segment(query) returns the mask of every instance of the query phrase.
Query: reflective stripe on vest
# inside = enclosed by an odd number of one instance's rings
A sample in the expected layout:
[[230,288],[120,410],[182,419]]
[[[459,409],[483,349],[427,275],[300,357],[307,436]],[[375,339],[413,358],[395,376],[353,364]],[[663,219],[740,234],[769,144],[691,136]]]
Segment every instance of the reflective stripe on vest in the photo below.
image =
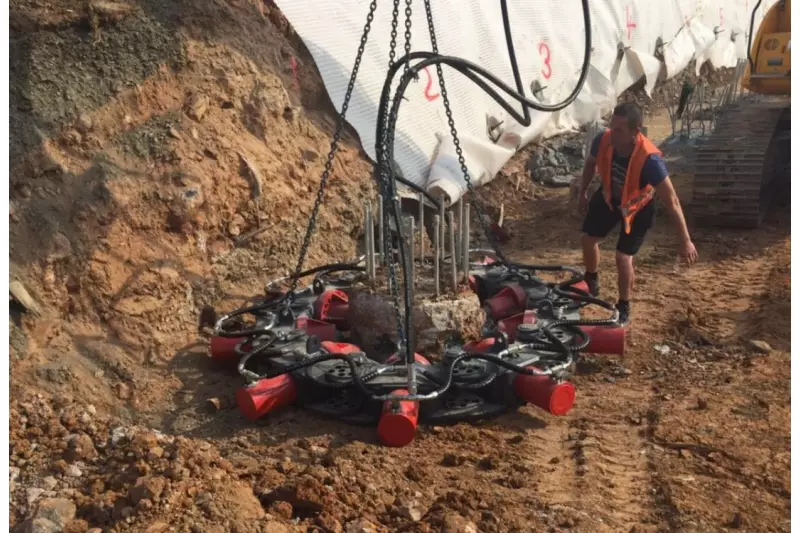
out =
[[[654,187],[647,185],[643,188],[640,187],[642,169],[649,156],[655,154],[661,156],[662,152],[648,139],[643,134],[639,133],[628,164],[620,202],[620,210],[622,215],[625,234],[630,234],[633,220],[637,213],[651,201],[655,193]],[[612,208],[612,170],[613,148],[610,141],[611,129],[606,129],[601,138],[599,145],[597,159],[597,167],[602,183],[605,200],[609,207]]]

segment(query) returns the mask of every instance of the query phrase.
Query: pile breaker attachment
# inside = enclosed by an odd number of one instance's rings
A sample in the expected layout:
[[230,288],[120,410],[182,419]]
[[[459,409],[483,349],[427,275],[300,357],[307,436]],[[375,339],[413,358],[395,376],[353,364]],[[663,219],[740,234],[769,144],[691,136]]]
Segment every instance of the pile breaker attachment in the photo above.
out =
[[625,330],[616,323],[616,315],[606,320],[580,320],[581,307],[600,303],[612,311],[614,306],[590,297],[580,275],[562,283],[546,282],[535,275],[538,267],[508,267],[490,260],[471,266],[469,282],[487,316],[480,340],[448,346],[438,356],[415,354],[413,361],[406,361],[406,351],[398,347],[397,354],[381,363],[371,359],[350,338],[351,324],[347,322],[349,299],[365,268],[320,267],[311,285],[289,292],[270,292],[256,304],[223,316],[217,321],[210,345],[211,358],[237,366],[246,383],[237,393],[238,409],[251,421],[291,404],[325,417],[361,425],[376,425],[380,441],[389,446],[405,446],[413,440],[419,423],[440,425],[488,418],[529,403],[553,415],[564,415],[572,408],[576,389],[568,380],[580,353],[624,354]]

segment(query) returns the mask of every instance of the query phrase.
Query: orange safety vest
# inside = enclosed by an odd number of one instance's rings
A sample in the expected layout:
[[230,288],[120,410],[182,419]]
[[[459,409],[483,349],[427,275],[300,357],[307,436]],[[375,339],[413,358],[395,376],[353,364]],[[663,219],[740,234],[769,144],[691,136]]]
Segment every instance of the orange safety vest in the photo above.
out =
[[[649,156],[654,154],[663,155],[661,151],[648,139],[643,134],[639,133],[628,164],[620,205],[625,234],[630,234],[632,222],[636,214],[651,201],[655,194],[655,189],[650,185],[640,188],[642,169]],[[600,140],[597,159],[598,172],[601,178],[606,203],[612,209],[612,170],[613,148],[610,141],[611,130],[607,128]]]

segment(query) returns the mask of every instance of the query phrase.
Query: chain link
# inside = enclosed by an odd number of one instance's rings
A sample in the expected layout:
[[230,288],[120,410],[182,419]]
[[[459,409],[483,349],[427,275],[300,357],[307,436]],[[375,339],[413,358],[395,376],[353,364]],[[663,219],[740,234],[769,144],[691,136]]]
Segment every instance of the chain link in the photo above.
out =
[[397,31],[398,28],[400,0],[393,0],[393,5],[391,26],[390,39],[389,64],[389,68],[391,68],[395,62],[396,54],[396,44],[398,32]]
[[356,79],[373,21],[377,5],[377,0],[371,0],[366,23],[361,38],[356,57],[342,106],[331,142],[331,146],[320,181],[316,198],[308,224],[291,284],[290,293],[296,291],[299,281],[299,274],[301,273],[315,228],[319,209],[323,200],[328,179],[332,170],[333,162],[346,123],[345,118],[355,84]]
[[[473,203],[480,223],[487,239],[501,261],[507,265],[509,263],[498,247],[481,207],[481,196],[474,190],[457,133],[446,87],[441,63],[437,63],[436,68],[439,84],[439,91],[442,99],[456,154],[469,192],[473,197]],[[439,54],[430,0],[424,0],[427,21],[429,29],[432,53]]]

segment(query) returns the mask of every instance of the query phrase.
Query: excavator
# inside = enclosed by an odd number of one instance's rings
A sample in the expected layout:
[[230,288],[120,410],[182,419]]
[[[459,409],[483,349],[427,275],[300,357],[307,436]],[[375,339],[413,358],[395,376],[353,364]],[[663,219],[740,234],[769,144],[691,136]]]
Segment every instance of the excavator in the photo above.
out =
[[741,85],[757,98],[742,98],[723,109],[712,134],[697,150],[691,211],[696,225],[735,228],[755,228],[760,226],[769,210],[776,200],[788,201],[790,197],[790,139],[791,123],[790,112],[791,0],[779,0],[769,9],[754,36],[753,29],[756,14],[763,0],[760,0],[753,9],[748,37],[747,60]]

